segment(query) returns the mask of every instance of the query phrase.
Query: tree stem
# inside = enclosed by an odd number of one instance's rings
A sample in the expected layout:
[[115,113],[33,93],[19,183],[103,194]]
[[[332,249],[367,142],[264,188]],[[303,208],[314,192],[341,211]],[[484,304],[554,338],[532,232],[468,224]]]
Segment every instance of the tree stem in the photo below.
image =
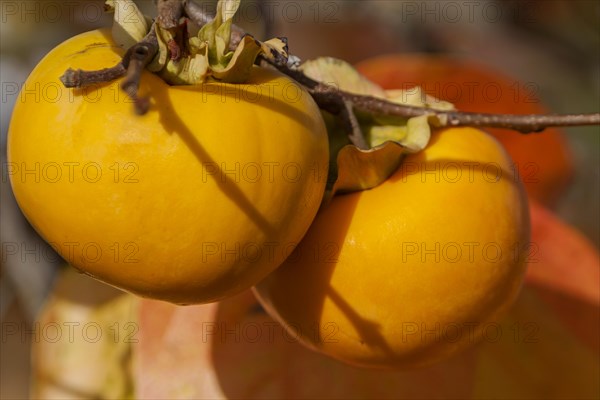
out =
[[335,93],[317,88],[317,92],[324,95],[340,96],[352,103],[355,109],[381,116],[397,116],[409,118],[424,115],[438,116],[438,120],[447,121],[437,127],[456,126],[469,126],[511,129],[525,134],[535,132],[540,132],[550,126],[577,126],[600,125],[600,113],[588,114],[566,114],[562,115],[552,114],[541,115],[533,114],[524,115],[514,114],[495,114],[454,111],[442,111],[433,109],[403,105],[368,96],[358,95],[342,91]]
[[[353,110],[357,110],[380,116],[395,116],[409,118],[424,115],[437,116],[437,127],[452,126],[468,126],[512,129],[522,133],[539,132],[550,126],[571,126],[600,125],[600,114],[531,115],[488,114],[457,111],[444,111],[398,104],[383,99],[350,93],[312,79],[285,60],[259,56],[257,63],[275,68],[305,87],[320,107],[340,116],[348,127],[348,136],[357,147],[365,147],[364,137],[360,130]],[[149,33],[142,41],[130,48],[121,62],[113,67],[95,71],[67,70],[60,79],[66,87],[82,87],[95,83],[108,82],[126,75],[121,85],[124,91],[135,101],[137,114],[144,114],[150,105],[148,99],[139,98],[137,94],[142,70],[153,58],[159,49],[154,24]],[[192,0],[157,0],[158,17],[156,23],[164,29],[177,29],[181,18],[186,17],[201,27],[212,20],[214,16],[204,11],[202,7]],[[247,33],[236,25],[232,25],[230,47],[233,51]],[[291,59],[298,60],[298,57],[290,56]]]

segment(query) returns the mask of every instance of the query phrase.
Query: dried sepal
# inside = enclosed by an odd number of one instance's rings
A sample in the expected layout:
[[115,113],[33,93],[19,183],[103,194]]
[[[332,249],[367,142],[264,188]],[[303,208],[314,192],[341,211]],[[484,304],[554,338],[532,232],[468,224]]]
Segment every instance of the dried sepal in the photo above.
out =
[[218,80],[229,83],[243,83],[247,81],[249,77],[251,69],[258,55],[262,50],[260,43],[250,35],[246,35],[240,42],[232,56],[226,67],[222,68],[218,66],[212,66],[212,75]]
[[406,147],[409,152],[417,152],[425,148],[429,142],[430,134],[429,116],[424,115],[417,117],[411,118],[400,124],[369,124],[366,131],[368,141],[373,148],[386,142],[391,141],[398,143]]
[[147,69],[152,72],[160,72],[166,66],[169,56],[168,42],[172,35],[168,30],[160,28],[157,24],[153,26],[156,32],[158,46],[159,48],[157,54],[152,61],[148,64]]
[[114,22],[112,28],[112,35],[113,39],[118,46],[126,49],[134,45],[143,39],[149,31],[151,25],[148,21],[147,17],[143,15],[133,0],[107,0],[105,4],[108,11],[114,12]]
[[240,6],[240,0],[219,0],[217,6],[215,18],[201,28],[197,37],[209,47],[208,55],[211,66],[219,66],[223,68],[227,66],[233,54],[229,50],[229,46],[231,38],[231,33],[232,19]]
[[232,20],[240,5],[240,0],[220,0],[217,5],[217,12],[213,20],[205,24],[196,33],[190,25],[183,27],[187,30],[186,54],[182,57],[171,57],[169,44],[177,41],[176,32],[170,29],[164,29],[159,24],[155,26],[159,48],[158,54],[148,67],[150,71],[158,73],[167,82],[174,85],[199,84],[211,79],[229,83],[241,83],[246,82],[257,56],[262,53],[268,58],[275,59],[287,62],[287,43],[282,39],[277,38],[264,42],[260,42],[250,35],[244,36],[233,52],[230,50],[232,27]]
[[[325,118],[329,133],[331,153],[329,158],[336,161],[331,165],[325,204],[336,194],[370,189],[382,183],[398,168],[406,154],[418,152],[426,147],[430,139],[431,127],[439,126],[440,121],[433,115],[425,115],[408,119],[397,117],[379,117],[368,114],[357,113],[357,118],[370,148],[365,150],[348,143],[348,132],[344,132],[342,125],[333,121],[330,115]],[[386,91],[363,76],[349,64],[343,61],[329,57],[304,62],[299,68],[308,77],[346,92],[371,96],[410,106],[431,108],[439,110],[454,110],[453,105],[427,95],[419,88]]]
[[368,150],[362,150],[351,144],[344,146],[337,154],[336,160],[337,170],[337,176],[332,185],[327,192],[325,202],[337,194],[352,192],[370,189],[379,185],[385,181],[400,165],[404,157],[410,150],[394,141],[388,141],[380,145]]
[[209,74],[208,47],[203,47],[200,51],[195,54],[188,57],[185,57],[178,61],[168,60],[166,66],[160,73],[162,78],[169,83],[175,85],[198,84],[204,82]]

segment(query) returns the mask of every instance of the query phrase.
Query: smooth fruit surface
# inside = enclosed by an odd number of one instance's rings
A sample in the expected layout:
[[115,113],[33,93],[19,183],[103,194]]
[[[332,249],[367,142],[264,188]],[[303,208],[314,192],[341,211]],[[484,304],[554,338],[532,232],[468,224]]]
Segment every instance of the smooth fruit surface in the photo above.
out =
[[111,42],[109,30],[98,30],[79,35],[58,46],[39,63],[26,82],[12,115],[8,143],[8,172],[18,204],[39,233],[73,266],[99,279],[139,295],[181,303],[210,302],[249,288],[277,267],[306,232],[320,204],[327,174],[328,150],[326,131],[317,106],[303,89],[280,73],[254,68],[249,84],[231,85],[213,83],[196,86],[169,86],[153,74],[143,72],[140,93],[151,97],[152,106],[145,116],[135,116],[132,104],[118,87],[120,80],[79,90],[65,89],[58,79],[67,68],[94,70],[116,65],[124,52]]
[[[539,101],[540,86],[533,82],[520,82],[504,75],[485,65],[467,59],[445,55],[407,54],[400,54],[373,58],[360,63],[356,67],[371,80],[386,89],[409,89],[415,86],[421,86],[426,93],[443,100],[452,102],[459,110],[488,113],[523,114],[543,114],[548,112]],[[562,131],[556,128],[548,128],[541,134],[524,135],[510,130],[486,128],[506,149],[514,161],[529,195],[543,204],[554,205],[568,186],[574,173],[573,157]]]
[[302,242],[281,267],[254,288],[261,304],[307,346],[348,363],[376,367],[407,367],[428,364],[455,353],[480,339],[489,323],[513,301],[522,282],[525,269],[524,255],[529,237],[529,219],[526,200],[520,181],[514,176],[510,160],[500,145],[489,135],[469,127],[436,132],[425,151],[408,157],[397,172],[383,184],[371,190],[337,197],[317,217]]

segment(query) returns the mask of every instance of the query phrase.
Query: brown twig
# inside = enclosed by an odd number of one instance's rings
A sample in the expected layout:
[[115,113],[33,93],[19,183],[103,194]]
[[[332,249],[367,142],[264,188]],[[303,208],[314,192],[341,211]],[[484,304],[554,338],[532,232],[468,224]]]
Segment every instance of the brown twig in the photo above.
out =
[[121,77],[127,73],[122,61],[113,67],[95,71],[87,71],[79,69],[75,70],[70,68],[59,78],[65,87],[70,88],[81,88],[93,84],[109,82]]
[[[359,147],[365,146],[364,138],[361,133],[353,110],[357,110],[379,116],[396,116],[408,118],[424,115],[436,116],[438,126],[469,126],[513,129],[522,133],[539,132],[550,126],[569,126],[600,125],[600,114],[530,115],[489,114],[455,111],[444,111],[398,104],[374,97],[350,93],[312,79],[293,66],[288,65],[285,59],[260,57],[256,61],[261,65],[269,65],[292,78],[305,87],[321,108],[339,116],[344,119],[349,131],[349,138]],[[148,35],[142,41],[131,48],[121,62],[113,67],[97,71],[67,70],[60,79],[66,87],[81,87],[91,84],[111,81],[126,74],[122,87],[136,103],[136,112],[144,114],[150,102],[137,96],[141,71],[152,59],[158,50],[157,38],[153,27]],[[157,0],[159,14],[157,22],[161,27],[168,29],[178,28],[181,17],[187,17],[200,27],[212,20],[214,16],[204,11],[202,7],[192,0]],[[230,48],[235,49],[246,33],[236,25],[232,25]]]
[[341,98],[351,103],[354,109],[380,116],[396,116],[408,118],[424,115],[432,115],[446,121],[445,126],[470,126],[511,129],[523,133],[539,132],[550,126],[577,126],[600,125],[600,113],[588,114],[566,114],[562,115],[550,114],[531,114],[527,115],[509,114],[491,114],[456,111],[442,111],[434,109],[404,105],[369,96],[355,94],[340,90],[329,85],[314,80],[305,75],[302,71],[291,68],[286,65],[276,64],[264,58],[263,62],[271,65],[300,83],[308,89],[319,105],[336,103],[337,99]]
[[301,71],[282,64],[276,64],[272,60],[262,59],[263,65],[267,63],[289,76],[307,88],[310,93],[319,105],[337,103],[339,98],[351,103],[354,109],[380,116],[396,116],[408,118],[424,115],[430,115],[437,116],[439,120],[445,120],[446,124],[442,126],[468,126],[498,128],[510,129],[524,133],[539,132],[550,126],[575,126],[600,125],[600,113],[588,114],[543,115],[539,114],[520,115],[516,114],[491,114],[455,111],[442,111],[429,108],[411,106],[399,104],[370,96],[353,94],[314,80],[307,76]]
[[184,6],[182,0],[158,0],[157,3],[158,16],[156,22],[161,28],[166,29],[176,29],[179,25],[179,19],[183,16]]
[[339,90],[324,89],[321,84],[311,90],[312,96],[329,97],[335,97],[339,96],[348,101],[358,110],[380,116],[396,116],[409,118],[424,115],[438,116],[438,120],[445,121],[444,125],[439,123],[438,127],[455,126],[469,126],[511,129],[525,134],[535,132],[540,132],[551,126],[575,126],[600,125],[600,113],[588,114],[566,114],[562,115],[550,114],[543,115],[533,114],[524,115],[514,114],[492,114],[455,111],[441,111],[435,109],[403,105],[368,96],[354,94]]
[[185,13],[189,19],[193,21],[196,25],[201,26],[205,25],[213,19],[215,16],[205,12],[202,7],[193,1],[187,0],[183,0],[183,4]]

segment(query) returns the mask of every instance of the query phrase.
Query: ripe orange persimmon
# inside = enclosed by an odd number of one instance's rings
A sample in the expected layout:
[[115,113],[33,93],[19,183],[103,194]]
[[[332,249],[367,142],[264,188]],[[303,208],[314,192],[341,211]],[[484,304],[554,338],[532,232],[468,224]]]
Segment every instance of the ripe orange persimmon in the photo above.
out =
[[[511,304],[519,289],[525,272],[524,251],[529,241],[529,219],[526,197],[520,182],[513,174],[510,159],[499,143],[486,133],[472,128],[451,128],[433,134],[430,144],[422,152],[408,156],[399,169],[384,183],[370,190],[335,197],[327,208],[319,213],[305,237],[285,263],[254,288],[266,310],[307,346],[350,364],[373,367],[405,368],[430,364],[456,353],[474,343],[482,333],[482,329]],[[452,332],[445,336],[427,333],[437,331]]]
[[[108,30],[96,30],[73,37],[53,49],[36,67],[25,83],[23,91],[38,89],[38,98],[24,93],[13,112],[8,137],[8,158],[12,188],[20,207],[35,228],[71,265],[98,279],[138,295],[182,304],[211,302],[248,289],[274,270],[290,252],[285,249],[301,240],[318,210],[324,189],[328,157],[327,133],[318,108],[312,99],[296,82],[276,71],[254,67],[248,83],[236,85],[214,82],[191,86],[170,86],[157,76],[144,71],[140,90],[151,93],[153,104],[146,116],[135,115],[119,88],[120,80],[82,90],[63,89],[58,79],[67,68],[96,70],[119,63],[124,51],[116,45]],[[49,87],[58,90],[56,98],[41,97]],[[299,97],[290,100],[285,91],[294,88]]]
[[[540,103],[536,95],[537,87],[535,83],[522,83],[501,74],[480,63],[456,57],[437,55],[413,54],[402,54],[378,57],[361,62],[356,68],[368,78],[386,89],[399,88],[407,89],[416,86],[421,86],[425,92],[442,100],[451,101],[459,110],[490,113],[523,114],[546,113],[547,111]],[[573,165],[567,144],[560,130],[555,128],[548,128],[541,134],[523,135],[513,131],[501,129],[486,129],[502,143],[516,164],[529,195],[546,205],[553,205],[567,186],[573,174]]]

